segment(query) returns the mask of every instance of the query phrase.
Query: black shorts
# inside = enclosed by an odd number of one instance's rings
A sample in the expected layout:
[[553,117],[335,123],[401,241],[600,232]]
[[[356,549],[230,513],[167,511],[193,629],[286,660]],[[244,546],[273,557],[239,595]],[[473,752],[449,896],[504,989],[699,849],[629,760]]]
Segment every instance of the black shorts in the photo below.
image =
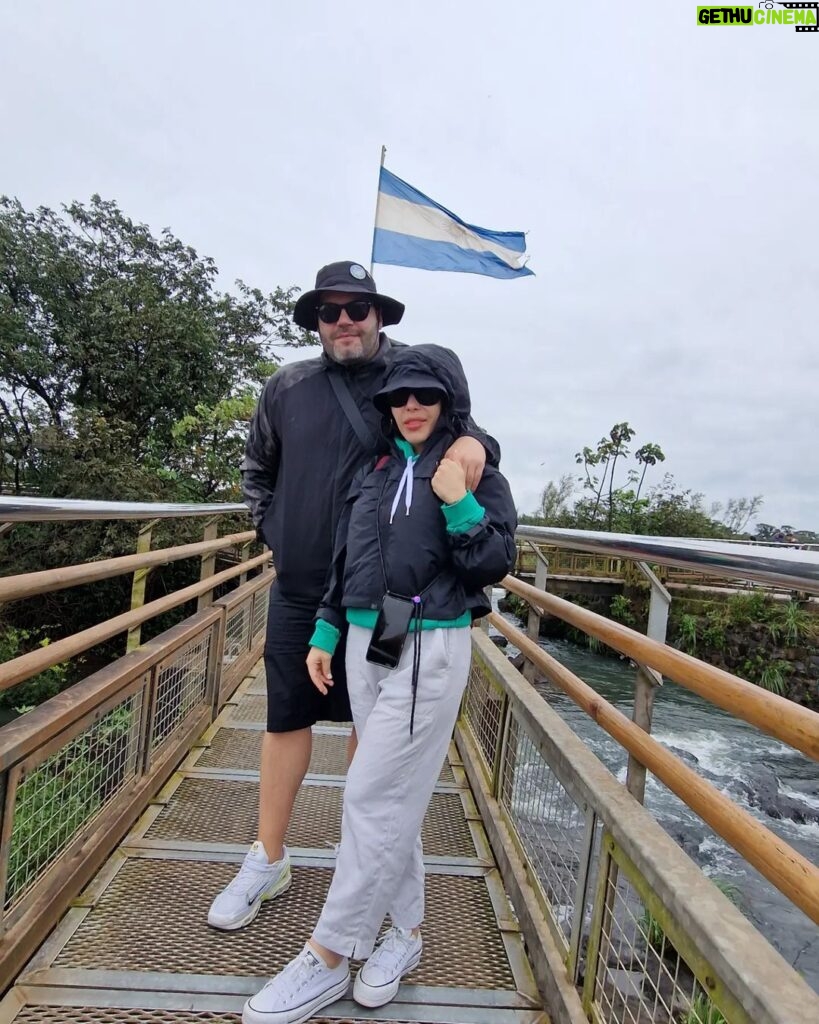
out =
[[276,733],[293,731],[311,726],[319,721],[350,722],[351,712],[347,691],[345,665],[346,628],[343,632],[332,661],[332,673],[334,684],[327,695],[322,695],[311,681],[305,664],[317,612],[318,603],[281,593],[275,581],[270,591],[266,640],[264,651],[267,687],[267,731]]

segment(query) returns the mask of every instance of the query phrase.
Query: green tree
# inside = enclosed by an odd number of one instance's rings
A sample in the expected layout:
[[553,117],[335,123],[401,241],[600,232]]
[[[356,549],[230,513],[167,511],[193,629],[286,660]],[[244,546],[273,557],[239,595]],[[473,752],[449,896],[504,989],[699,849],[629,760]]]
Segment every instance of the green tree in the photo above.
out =
[[730,533],[736,535],[742,534],[747,528],[748,524],[758,513],[763,503],[763,498],[760,494],[752,497],[729,498],[724,507],[718,504],[713,510],[715,514],[725,525]]
[[778,526],[765,523],[758,523],[753,539],[763,542],[781,542],[786,541],[791,543],[806,544],[819,544],[819,533],[811,530],[795,529],[789,524]]
[[244,450],[248,422],[256,403],[256,394],[250,389],[233,397],[224,399],[212,406],[201,403],[196,406],[194,412],[186,415],[174,425],[172,432],[174,445],[169,458],[169,473],[187,493],[189,501],[212,501],[217,493],[222,500],[241,500],[239,467]]
[[[614,425],[595,447],[585,446],[575,454],[576,464],[583,466],[583,475],[577,479],[585,491],[570,505],[575,486],[571,476],[562,476],[558,482],[550,481],[543,490],[538,508],[531,516],[521,516],[521,521],[562,527],[597,530],[604,528],[616,532],[661,536],[679,536],[713,538],[735,536],[743,531],[762,505],[762,496],[729,499],[724,508],[718,505],[706,511],[702,493],[679,487],[671,474],[666,473],[660,482],[644,491],[649,469],[665,461],[665,452],[654,442],[643,443],[634,453],[635,466],[629,466],[630,444],[637,434],[627,421]],[[622,482],[618,487],[618,469]]]
[[717,538],[729,536],[729,532],[725,525],[713,519],[705,508],[703,495],[690,489],[680,489],[671,474],[665,474],[662,481],[650,490],[646,510],[641,519],[639,532],[656,536],[676,536],[706,538]]
[[665,456],[659,445],[649,442],[638,449],[635,453],[635,458],[638,463],[642,465],[642,470],[639,479],[636,495],[636,500],[639,500],[640,494],[645,478],[647,470],[650,466],[654,466],[659,462],[665,461]]
[[570,474],[561,475],[559,482],[549,481],[542,491],[539,506],[535,514],[537,518],[545,520],[551,524],[555,525],[569,513],[569,503],[575,489],[575,478]]
[[[61,216],[43,207],[32,214],[16,200],[0,198],[0,473],[0,487],[20,490],[27,484],[57,497],[68,493],[72,475],[56,472],[54,452],[59,449],[63,466],[73,443],[78,460],[83,443],[80,435],[91,423],[124,439],[134,466],[163,467],[176,446],[175,427],[181,419],[258,388],[278,361],[273,346],[310,343],[309,336],[291,327],[292,291],[278,288],[269,295],[238,282],[235,296],[216,290],[217,267],[212,259],[200,256],[166,229],[156,238],[146,225],[133,222],[114,203],[94,196],[89,204],[71,203]],[[122,497],[108,488],[96,497]]]
[[[246,424],[263,381],[277,368],[280,347],[314,343],[291,323],[294,289],[277,288],[269,294],[238,281],[231,293],[217,289],[217,266],[165,229],[155,236],[147,226],[129,219],[114,202],[95,196],[86,204],[75,202],[58,212],[43,207],[29,212],[16,199],[0,198],[0,491],[93,499],[188,501],[236,499]],[[138,526],[130,522],[20,524],[1,538],[4,573],[13,574],[132,552]],[[0,630],[21,640],[19,651],[82,629],[128,608],[131,580],[124,577],[3,607]],[[182,561],[151,573],[147,599],[196,578],[197,565]],[[181,543],[201,537],[201,523],[162,523],[155,531],[155,545]],[[102,663],[107,652],[93,651],[67,668],[67,683]]]
[[[589,527],[593,528],[596,522],[606,484],[608,484],[607,519],[607,526],[610,531],[614,524],[615,488],[614,484],[618,460],[625,460],[631,454],[628,446],[636,433],[629,423],[624,421],[613,426],[608,435],[603,437],[594,450],[587,446],[575,454],[576,464],[583,465],[585,477],[583,486],[594,493],[593,505],[584,504],[584,509],[589,515]],[[665,458],[662,452],[656,444],[643,445],[637,454],[638,462],[643,463],[643,479],[648,465],[652,465]],[[602,474],[599,478],[590,470],[602,465]],[[641,478],[637,498],[642,484]]]

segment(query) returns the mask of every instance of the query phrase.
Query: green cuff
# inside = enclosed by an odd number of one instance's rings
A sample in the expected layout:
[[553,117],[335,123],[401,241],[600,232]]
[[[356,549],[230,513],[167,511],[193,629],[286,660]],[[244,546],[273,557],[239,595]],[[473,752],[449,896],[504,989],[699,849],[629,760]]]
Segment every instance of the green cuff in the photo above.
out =
[[465,532],[482,521],[485,511],[471,491],[467,491],[463,498],[451,505],[442,505],[442,509],[446,522],[446,528],[448,533],[458,533]]
[[310,641],[310,646],[319,648],[324,651],[332,655],[334,653],[340,637],[340,631],[330,623],[322,619],[317,619],[313,634]]

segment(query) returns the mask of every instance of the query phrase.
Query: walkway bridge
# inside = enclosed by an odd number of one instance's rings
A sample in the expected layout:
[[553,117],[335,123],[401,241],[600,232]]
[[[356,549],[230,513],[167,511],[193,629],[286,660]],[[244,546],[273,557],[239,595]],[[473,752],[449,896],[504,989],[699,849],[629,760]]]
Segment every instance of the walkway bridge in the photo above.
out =
[[[510,577],[503,584],[530,602],[529,637],[495,614],[489,620],[553,683],[562,688],[631,753],[627,786],[615,779],[480,629],[473,630],[473,665],[456,732],[424,825],[428,902],[424,959],[391,1005],[366,1012],[347,999],[323,1011],[320,1022],[399,1021],[474,1024],[724,1024],[817,1024],[819,997],[659,826],[640,801],[647,767],[792,901],[794,912],[819,925],[819,869],[649,736],[653,693],[663,679],[687,687],[814,759],[819,759],[819,716],[662,644],[668,595],[651,566],[677,566],[819,594],[819,558],[815,553],[527,528],[520,540],[633,560],[652,583],[649,638]],[[255,833],[259,754],[265,702],[261,663],[268,590],[274,575],[266,552],[251,557],[252,531],[217,536],[218,520],[238,507],[122,506],[0,498],[0,521],[11,523],[0,545],[43,519],[208,517],[204,541],[151,551],[151,528],[142,527],[137,554],[0,579],[0,604],[133,573],[132,610],[0,665],[0,690],[7,690],[105,641],[127,636],[125,654],[0,729],[0,1015],[0,1024],[171,1024],[237,1024],[244,999],[298,951],[315,921],[330,879],[339,831],[347,728],[324,723],[315,727],[312,759],[287,839],[294,857],[294,886],[243,932],[220,934],[204,923],[211,898],[231,877]],[[633,722],[535,644],[540,613],[557,614],[640,664]],[[144,605],[145,575],[154,567],[187,558],[199,559],[198,582]],[[188,617],[143,643],[139,630],[162,612],[191,608]]]

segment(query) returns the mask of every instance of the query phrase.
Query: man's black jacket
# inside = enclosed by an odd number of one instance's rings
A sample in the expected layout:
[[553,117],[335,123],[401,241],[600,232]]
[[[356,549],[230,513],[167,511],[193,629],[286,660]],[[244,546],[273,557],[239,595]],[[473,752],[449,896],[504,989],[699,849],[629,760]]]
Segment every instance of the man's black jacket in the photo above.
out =
[[[364,450],[333,392],[328,375],[336,372],[344,378],[374,438],[380,438],[380,415],[370,399],[379,390],[395,352],[407,347],[391,341],[382,332],[378,351],[372,360],[348,368],[324,355],[283,366],[266,382],[253,417],[241,470],[243,493],[255,525],[272,551],[280,588],[286,596],[318,605],[324,591],[332,556],[336,529],[355,473],[378,453],[378,449]],[[496,440],[481,432],[470,420],[466,432],[484,443],[490,464],[499,464],[500,452]]]

